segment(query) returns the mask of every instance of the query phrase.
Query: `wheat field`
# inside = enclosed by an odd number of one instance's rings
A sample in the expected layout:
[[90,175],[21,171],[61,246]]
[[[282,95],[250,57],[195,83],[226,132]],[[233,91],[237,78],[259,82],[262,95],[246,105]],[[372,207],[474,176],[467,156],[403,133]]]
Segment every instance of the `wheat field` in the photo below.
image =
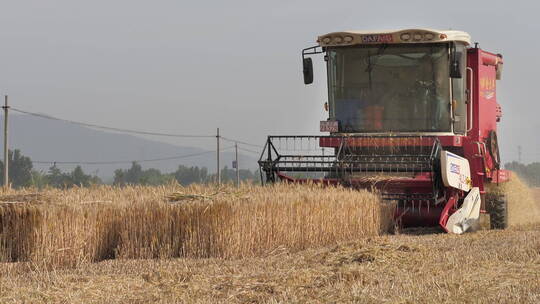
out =
[[[315,185],[278,185],[264,188],[244,184],[240,189],[170,185],[161,187],[102,187],[61,190],[51,189],[37,193],[31,190],[0,192],[0,303],[337,303],[540,303],[540,224],[515,223],[508,230],[486,230],[460,235],[437,233],[432,230],[403,230],[391,235],[383,233],[391,224],[392,205],[381,204],[376,194],[339,188],[320,188]],[[540,206],[540,190],[524,188],[527,192],[508,194],[510,214],[527,213]],[[527,187],[517,181],[519,187]]]
[[263,255],[282,247],[295,251],[378,235],[391,224],[391,206],[385,207],[377,195],[368,192],[339,188],[324,188],[314,185],[278,185],[266,187],[244,185],[239,189],[232,187],[217,188],[210,186],[194,186],[186,188],[176,185],[159,187],[133,187],[117,188],[105,186],[90,188],[79,188],[62,191],[52,189],[33,194],[30,190],[2,194],[0,206],[0,262],[29,262],[55,266],[71,266],[108,259],[165,258],[239,258]]

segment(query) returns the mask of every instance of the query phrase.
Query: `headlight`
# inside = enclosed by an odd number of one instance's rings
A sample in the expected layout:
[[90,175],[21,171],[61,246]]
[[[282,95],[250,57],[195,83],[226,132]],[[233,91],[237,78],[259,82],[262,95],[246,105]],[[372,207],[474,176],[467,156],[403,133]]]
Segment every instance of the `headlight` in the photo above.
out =
[[344,39],[345,42],[348,43],[352,42],[353,41],[353,37],[351,36],[345,36]]
[[423,36],[421,33],[415,33],[413,36],[413,40],[415,41],[419,41],[422,40]]
[[323,38],[322,42],[325,44],[329,44],[331,42],[331,38],[330,37],[327,37]]
[[340,36],[336,36],[334,39],[334,43],[339,44],[341,44],[343,42],[343,38]]
[[406,41],[410,40],[411,36],[409,33],[403,33],[402,35],[401,33],[401,37],[400,35],[401,40]]
[[425,40],[432,40],[434,37],[435,36],[431,33],[426,33],[424,37],[425,37]]

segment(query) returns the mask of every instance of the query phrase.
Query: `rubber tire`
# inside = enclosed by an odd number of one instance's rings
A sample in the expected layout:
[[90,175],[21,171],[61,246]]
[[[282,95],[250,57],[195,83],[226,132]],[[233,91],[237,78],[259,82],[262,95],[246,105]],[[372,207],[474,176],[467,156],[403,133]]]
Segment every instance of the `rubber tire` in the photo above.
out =
[[487,198],[488,210],[490,217],[490,225],[491,229],[506,229],[508,226],[508,205],[506,197],[503,195],[497,194],[499,195],[489,195]]

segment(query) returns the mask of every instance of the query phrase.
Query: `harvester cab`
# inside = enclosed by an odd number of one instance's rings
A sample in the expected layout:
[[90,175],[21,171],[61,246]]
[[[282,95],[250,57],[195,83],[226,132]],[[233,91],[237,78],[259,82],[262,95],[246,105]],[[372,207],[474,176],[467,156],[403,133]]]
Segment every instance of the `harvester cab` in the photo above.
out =
[[405,226],[440,226],[449,233],[462,233],[477,226],[480,213],[489,213],[492,228],[505,228],[507,224],[506,198],[488,192],[488,185],[509,181],[510,173],[501,169],[497,137],[497,124],[502,116],[501,107],[497,102],[496,81],[501,78],[503,61],[501,55],[487,52],[471,44],[469,34],[461,31],[443,31],[427,29],[406,29],[408,30],[367,32],[361,31],[336,32],[317,37],[318,45],[302,50],[304,84],[312,84],[314,77],[312,55],[322,54],[327,68],[328,101],[325,105],[329,119],[320,122],[320,131],[329,135],[307,135],[269,136],[259,162],[262,179],[266,182],[284,181],[302,183],[310,182],[376,190],[384,199],[397,202],[395,219]]

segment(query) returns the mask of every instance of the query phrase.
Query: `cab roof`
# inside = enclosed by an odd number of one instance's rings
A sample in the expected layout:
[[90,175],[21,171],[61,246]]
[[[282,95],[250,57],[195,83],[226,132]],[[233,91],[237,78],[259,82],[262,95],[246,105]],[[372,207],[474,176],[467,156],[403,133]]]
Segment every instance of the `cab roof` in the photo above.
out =
[[467,46],[471,44],[471,38],[469,34],[463,31],[451,30],[445,30],[425,29],[422,28],[418,29],[387,30],[371,31],[357,31],[355,30],[329,33],[318,37],[317,41],[321,47],[358,45],[369,44],[396,44],[419,43],[430,43],[454,41],[463,43]]

